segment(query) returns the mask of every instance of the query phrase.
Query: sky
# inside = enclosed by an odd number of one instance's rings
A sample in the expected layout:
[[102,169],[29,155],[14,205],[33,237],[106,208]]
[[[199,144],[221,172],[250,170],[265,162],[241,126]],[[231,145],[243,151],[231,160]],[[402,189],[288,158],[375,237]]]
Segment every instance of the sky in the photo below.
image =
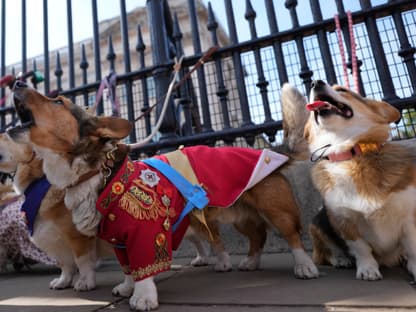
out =
[[[21,9],[22,1],[14,0],[5,0],[6,6],[6,64],[13,64],[21,61]],[[26,0],[27,20],[27,58],[43,54],[43,0]],[[48,10],[54,13],[49,15],[49,49],[53,50],[67,46],[67,37],[66,0],[48,0]],[[84,0],[72,0],[73,24],[73,37],[75,42],[92,37],[91,2]],[[247,22],[244,18],[245,8],[245,0],[233,0],[234,11],[239,42],[250,40],[250,34]],[[116,0],[98,0],[98,17],[100,21],[119,15],[120,9],[120,2]],[[257,14],[256,23],[258,37],[269,34],[266,14],[263,0],[251,0],[252,4]],[[273,0],[277,16],[279,31],[291,28],[291,23],[288,10],[284,6],[285,0]],[[300,24],[304,25],[312,23],[312,16],[310,15],[309,0],[298,0],[297,12]],[[227,32],[227,24],[223,0],[210,0],[218,21]],[[333,17],[336,11],[335,0],[319,0],[325,9],[323,13],[324,19]],[[146,4],[146,0],[126,0],[126,7],[127,11]],[[359,9],[359,0],[344,0],[345,9],[355,11]],[[373,6],[384,3],[388,0],[371,0]],[[201,0],[207,6],[208,0]]]

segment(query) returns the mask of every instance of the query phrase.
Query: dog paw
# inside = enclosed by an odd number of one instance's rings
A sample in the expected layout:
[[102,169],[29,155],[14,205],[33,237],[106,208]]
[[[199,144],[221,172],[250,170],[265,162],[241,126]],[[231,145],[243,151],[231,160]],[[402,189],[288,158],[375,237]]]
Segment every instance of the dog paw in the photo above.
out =
[[74,286],[74,290],[79,291],[87,291],[95,289],[96,285],[95,278],[91,277],[82,277],[80,276],[78,280],[75,282]]
[[158,308],[158,298],[156,286],[154,282],[152,276],[145,279],[134,283],[134,292],[132,296],[129,301],[130,307],[133,310],[146,311],[153,310]]
[[309,279],[318,278],[319,276],[319,270],[311,260],[311,263],[306,263],[296,264],[294,268],[294,273],[296,277],[296,278],[303,279]]
[[258,269],[260,265],[260,255],[257,254],[253,256],[248,256],[242,259],[239,264],[238,267],[239,270],[244,271],[253,271]]
[[72,279],[68,279],[61,277],[53,279],[50,283],[49,286],[50,289],[63,289],[67,288],[72,287]]
[[293,249],[292,252],[294,259],[295,264],[294,267],[294,273],[296,278],[303,279],[307,279],[318,278],[319,276],[319,271],[318,269],[312,260],[309,256],[303,249],[299,248],[297,249]]
[[378,267],[376,266],[366,265],[362,265],[358,267],[357,266],[356,278],[359,279],[370,281],[379,280],[383,278],[381,272],[380,274]]
[[147,298],[143,296],[134,296],[134,295],[129,299],[130,308],[133,310],[143,311],[147,311],[154,310],[158,308],[158,304],[157,299],[155,301],[154,298]]
[[208,258],[206,257],[198,256],[196,257],[192,260],[190,264],[195,267],[203,266],[207,266],[208,264]]
[[232,270],[232,266],[229,254],[225,252],[223,252],[218,255],[218,260],[215,266],[215,271],[220,272],[228,272]]
[[114,296],[125,297],[129,297],[133,293],[134,287],[134,282],[130,275],[125,275],[125,279],[123,282],[116,286],[112,289],[112,293]]

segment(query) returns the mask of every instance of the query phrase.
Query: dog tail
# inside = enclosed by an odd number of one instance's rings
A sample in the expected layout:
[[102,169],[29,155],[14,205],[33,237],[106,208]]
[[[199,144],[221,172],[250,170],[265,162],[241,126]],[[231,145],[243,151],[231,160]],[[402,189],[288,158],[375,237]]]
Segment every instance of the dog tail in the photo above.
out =
[[309,114],[305,108],[306,103],[306,99],[297,88],[287,83],[285,83],[282,88],[281,93],[282,112],[283,120],[283,143],[291,154],[295,154],[302,158],[306,157],[308,150],[307,143],[303,136],[305,124],[306,124]]

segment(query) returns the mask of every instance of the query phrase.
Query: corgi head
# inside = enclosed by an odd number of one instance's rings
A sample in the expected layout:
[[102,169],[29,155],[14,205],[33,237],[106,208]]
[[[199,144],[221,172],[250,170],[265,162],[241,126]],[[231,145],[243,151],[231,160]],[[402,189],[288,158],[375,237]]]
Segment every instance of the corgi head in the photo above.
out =
[[[11,138],[17,142],[31,144],[35,151],[44,160],[44,169],[51,183],[63,188],[75,182],[79,176],[99,166],[104,153],[113,147],[114,142],[124,138],[130,133],[132,126],[130,122],[124,119],[115,117],[100,117],[94,116],[67,98],[60,96],[53,98],[46,97],[27,85],[23,82],[17,81],[13,88],[13,99],[16,110],[22,124],[8,131]],[[57,165],[61,170],[55,170]]]
[[389,124],[396,121],[400,118],[400,113],[396,108],[386,102],[365,98],[354,92],[338,85],[330,86],[321,80],[313,81],[309,101],[305,108],[311,113],[305,128],[305,136],[309,143],[310,150],[314,151],[325,146],[329,146],[325,153],[338,152],[352,148],[356,143],[384,143],[388,138],[390,129]]

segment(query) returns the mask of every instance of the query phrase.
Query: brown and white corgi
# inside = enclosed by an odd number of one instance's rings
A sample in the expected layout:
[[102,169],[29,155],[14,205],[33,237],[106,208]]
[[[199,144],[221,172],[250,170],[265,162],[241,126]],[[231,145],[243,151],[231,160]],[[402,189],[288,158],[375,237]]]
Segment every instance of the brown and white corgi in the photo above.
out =
[[416,278],[416,178],[415,153],[401,145],[389,141],[390,123],[397,121],[400,117],[399,111],[388,103],[363,97],[341,86],[330,86],[322,81],[313,81],[310,96],[310,102],[305,106],[311,113],[305,129],[305,135],[308,141],[311,154],[311,160],[315,162],[312,173],[314,183],[324,199],[324,209],[318,214],[310,228],[310,232],[314,247],[314,259],[320,264],[329,263],[335,266],[347,266],[356,265],[356,279],[377,280],[383,278],[379,267],[398,265],[402,258],[406,258],[408,271]]

